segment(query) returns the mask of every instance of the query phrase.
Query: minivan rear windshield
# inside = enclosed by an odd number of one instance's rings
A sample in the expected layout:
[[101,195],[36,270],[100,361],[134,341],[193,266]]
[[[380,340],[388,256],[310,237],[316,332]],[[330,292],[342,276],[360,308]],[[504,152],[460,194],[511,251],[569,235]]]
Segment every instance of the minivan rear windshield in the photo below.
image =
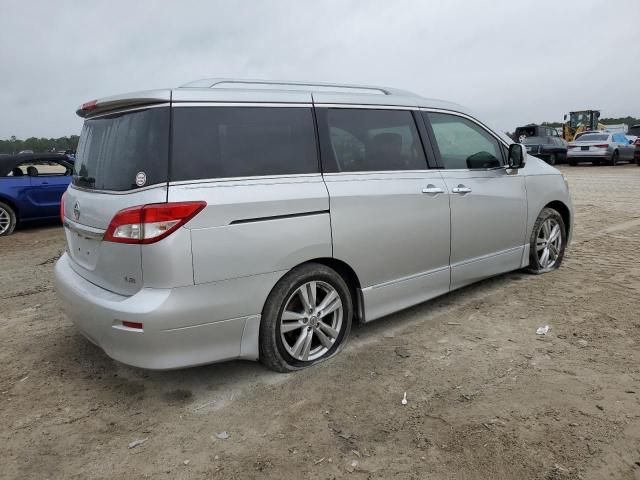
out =
[[100,190],[123,191],[166,182],[168,177],[169,134],[170,114],[169,107],[158,107],[108,115],[85,121],[78,146],[72,181],[74,185],[84,188]]

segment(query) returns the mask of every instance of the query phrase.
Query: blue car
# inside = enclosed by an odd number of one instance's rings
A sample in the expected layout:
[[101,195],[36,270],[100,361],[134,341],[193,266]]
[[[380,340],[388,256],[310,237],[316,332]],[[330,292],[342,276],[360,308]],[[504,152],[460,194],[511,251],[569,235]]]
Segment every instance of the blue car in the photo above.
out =
[[0,156],[0,237],[11,234],[18,222],[23,222],[55,218],[59,216],[61,197],[66,190],[71,180],[73,165],[66,155],[45,153],[46,154],[25,154]]

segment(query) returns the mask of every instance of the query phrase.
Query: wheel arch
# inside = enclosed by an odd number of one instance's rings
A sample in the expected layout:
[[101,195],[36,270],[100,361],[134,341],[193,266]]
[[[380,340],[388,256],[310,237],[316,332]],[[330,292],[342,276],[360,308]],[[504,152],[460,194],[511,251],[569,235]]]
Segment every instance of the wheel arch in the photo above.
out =
[[0,202],[1,202],[9,206],[13,211],[16,217],[16,218],[17,223],[20,219],[19,209],[17,208],[17,204],[12,200],[10,198],[0,194]]
[[551,208],[557,211],[561,216],[565,225],[565,228],[567,237],[568,239],[570,235],[571,225],[571,213],[569,208],[566,204],[558,200],[547,203],[543,208]]
[[339,259],[332,257],[324,257],[310,260],[304,263],[320,263],[336,271],[343,279],[347,284],[351,293],[354,309],[354,317],[359,322],[364,322],[364,305],[361,290],[361,284],[357,274],[353,268],[347,263]]

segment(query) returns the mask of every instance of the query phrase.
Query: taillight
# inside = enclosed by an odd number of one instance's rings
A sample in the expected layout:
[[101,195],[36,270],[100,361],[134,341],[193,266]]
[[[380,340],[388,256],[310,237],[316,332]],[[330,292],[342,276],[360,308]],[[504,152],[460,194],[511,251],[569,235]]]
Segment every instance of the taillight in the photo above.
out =
[[105,241],[133,244],[147,244],[154,243],[166,237],[190,220],[206,206],[206,202],[202,201],[194,202],[179,202],[143,205],[129,208],[117,212],[111,221],[103,239]]
[[575,145],[569,144],[568,147],[568,149],[572,149],[577,147],[577,145]]
[[60,203],[60,216],[61,222],[64,222],[65,202],[65,198],[66,192],[62,195]]
[[143,323],[138,322],[122,321],[122,326],[133,329],[142,330],[143,330]]
[[640,146],[640,138],[637,138],[635,141],[635,146]]
[[593,146],[596,148],[608,148],[609,145],[607,144],[598,144]]

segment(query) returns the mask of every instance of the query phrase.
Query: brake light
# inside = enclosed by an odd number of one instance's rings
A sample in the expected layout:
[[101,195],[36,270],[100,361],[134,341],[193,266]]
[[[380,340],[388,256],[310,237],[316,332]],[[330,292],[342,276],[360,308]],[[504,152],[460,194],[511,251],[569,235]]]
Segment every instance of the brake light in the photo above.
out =
[[143,205],[129,208],[116,212],[102,240],[118,243],[139,244],[147,244],[154,243],[168,236],[191,219],[206,206],[206,202],[202,201],[194,202],[179,202]]
[[596,148],[608,148],[609,145],[607,144],[598,144],[593,146]]
[[93,110],[97,108],[97,100],[93,100],[82,104],[81,109],[84,111],[89,111]]
[[65,200],[65,198],[66,192],[62,195],[60,203],[60,216],[61,222],[64,222]]
[[568,149],[572,149],[577,147],[577,145],[575,145],[569,144],[568,147]]
[[635,145],[638,146],[640,146],[640,138],[637,138],[635,141]]

